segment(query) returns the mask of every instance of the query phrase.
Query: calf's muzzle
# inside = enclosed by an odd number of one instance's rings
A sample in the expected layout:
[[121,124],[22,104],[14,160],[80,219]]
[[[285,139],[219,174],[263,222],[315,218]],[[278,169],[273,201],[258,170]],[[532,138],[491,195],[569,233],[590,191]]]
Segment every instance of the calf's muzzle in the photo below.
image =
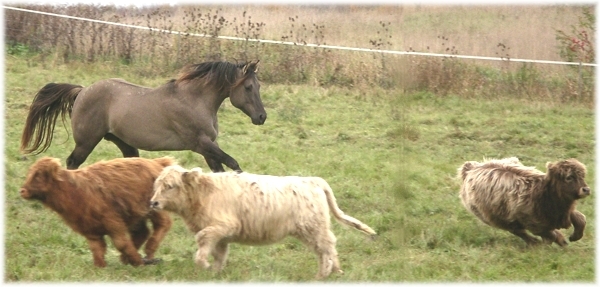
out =
[[589,196],[591,194],[591,190],[590,188],[586,186],[586,187],[581,188],[581,192],[583,197]]
[[159,202],[157,201],[151,201],[150,203],[150,207],[153,209],[158,209],[159,207]]

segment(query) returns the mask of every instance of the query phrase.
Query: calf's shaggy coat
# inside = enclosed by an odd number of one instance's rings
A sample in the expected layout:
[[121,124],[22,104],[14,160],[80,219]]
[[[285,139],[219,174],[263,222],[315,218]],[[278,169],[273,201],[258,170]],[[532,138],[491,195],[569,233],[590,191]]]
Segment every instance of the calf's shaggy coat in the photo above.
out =
[[164,169],[155,182],[155,193],[151,200],[154,209],[171,211],[182,216],[188,227],[194,234],[198,247],[195,257],[195,263],[209,269],[208,254],[214,257],[213,269],[220,271],[224,266],[228,251],[228,244],[232,242],[253,245],[267,244],[279,241],[289,235],[297,238],[312,249],[319,257],[319,271],[317,275],[319,279],[329,276],[331,272],[343,273],[340,269],[337,252],[335,246],[336,238],[330,228],[330,211],[339,222],[372,236],[376,234],[372,229],[358,220],[343,213],[338,207],[330,186],[323,179],[316,177],[299,177],[289,176],[283,177],[245,173],[204,173],[198,168],[188,170],[176,165]]
[[[170,228],[172,223],[167,212],[152,210],[149,205],[153,190],[153,183],[164,167],[173,164],[173,160],[169,158],[148,159],[138,158],[124,158],[99,162],[78,170],[68,170],[61,168],[59,159],[46,157],[39,160],[30,167],[25,183],[20,190],[20,194],[24,199],[41,201],[45,206],[57,212],[72,229],[86,238],[93,254],[94,266],[106,267],[105,256],[107,246],[103,235],[108,235],[121,254],[120,259],[123,264],[139,265],[155,263],[154,254],[162,240]],[[146,242],[145,248],[146,258],[142,258],[137,250]],[[146,223],[148,219],[152,222],[153,230],[151,235]]]
[[554,242],[561,246],[566,246],[567,242],[562,233],[557,229],[574,227],[573,234],[568,238],[571,242],[582,238],[586,222],[585,216],[575,209],[576,200],[589,196],[591,192],[585,181],[586,167],[576,159],[572,159],[546,164],[547,172],[543,173],[535,168],[523,166],[518,159],[513,157],[499,160],[489,160],[482,163],[471,161],[465,162],[458,170],[458,176],[462,182],[460,197],[465,208],[485,223],[491,226],[506,230],[521,238],[529,245],[538,244],[539,240],[527,233],[527,229],[535,235],[541,236],[544,242],[550,243]]

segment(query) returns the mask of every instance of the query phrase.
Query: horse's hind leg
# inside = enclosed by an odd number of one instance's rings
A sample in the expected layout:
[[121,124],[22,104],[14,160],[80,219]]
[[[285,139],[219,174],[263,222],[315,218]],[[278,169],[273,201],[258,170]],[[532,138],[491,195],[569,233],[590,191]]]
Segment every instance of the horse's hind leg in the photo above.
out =
[[106,132],[101,127],[97,127],[97,129],[91,129],[91,124],[74,124],[74,122],[87,122],[84,120],[77,120],[74,116],[72,120],[72,125],[73,135],[75,143],[75,147],[74,149],[67,159],[67,169],[77,169],[87,158],[92,151],[102,139]]
[[119,138],[112,134],[109,133],[104,136],[104,139],[112,142],[119,148],[122,153],[124,157],[139,157],[139,153],[138,149],[127,144]]
[[90,141],[83,144],[76,142],[75,148],[72,152],[67,159],[67,169],[71,170],[76,169],[84,162],[95,147],[101,138],[94,142]]

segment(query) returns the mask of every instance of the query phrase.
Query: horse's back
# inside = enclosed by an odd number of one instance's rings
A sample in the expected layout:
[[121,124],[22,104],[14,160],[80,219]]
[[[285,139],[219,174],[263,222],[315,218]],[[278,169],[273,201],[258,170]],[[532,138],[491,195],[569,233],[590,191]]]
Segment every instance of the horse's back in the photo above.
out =
[[73,112],[79,109],[83,108],[87,110],[86,105],[94,106],[98,105],[102,106],[109,105],[114,97],[120,97],[129,94],[147,90],[148,88],[133,84],[118,78],[112,78],[110,79],[104,79],[96,82],[82,89],[74,103]]
[[86,137],[93,133],[92,137],[97,138],[109,133],[131,146],[146,150],[175,150],[190,149],[192,145],[182,143],[172,125],[174,115],[183,116],[179,111],[179,106],[173,104],[173,92],[167,84],[156,88],[150,88],[130,83],[122,79],[112,78],[99,81],[85,88],[79,95],[74,104],[72,116],[72,124],[75,137],[78,133]]
[[125,99],[148,91],[148,88],[129,83],[122,79],[115,78],[113,79],[106,79],[98,81],[89,86],[88,86],[81,90],[73,105],[72,116],[72,120],[76,121],[80,118],[105,118],[108,116],[108,112],[121,104],[118,102],[125,100]]

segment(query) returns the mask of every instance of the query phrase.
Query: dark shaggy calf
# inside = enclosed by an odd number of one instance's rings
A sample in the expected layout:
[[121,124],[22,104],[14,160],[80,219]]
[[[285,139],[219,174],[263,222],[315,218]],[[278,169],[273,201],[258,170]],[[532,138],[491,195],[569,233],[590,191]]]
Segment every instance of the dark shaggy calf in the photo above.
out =
[[563,235],[558,229],[574,226],[573,234],[568,238],[571,242],[582,238],[586,222],[585,216],[575,209],[576,200],[589,196],[591,192],[585,181],[586,167],[575,159],[571,159],[547,164],[547,173],[545,174],[534,168],[523,166],[515,157],[501,160],[489,160],[482,163],[471,161],[465,162],[458,170],[458,175],[462,182],[460,197],[464,206],[482,221],[491,226],[506,230],[520,237],[529,245],[538,244],[539,240],[525,232],[528,230],[535,235],[541,236],[546,243],[554,242],[565,247],[567,243]]
[[[152,160],[140,158],[124,158],[99,162],[79,170],[63,170],[58,159],[46,157],[39,160],[30,167],[26,180],[20,191],[22,197],[29,200],[39,200],[46,206],[58,213],[71,228],[85,237],[93,254],[94,266],[105,267],[106,242],[103,235],[108,235],[121,253],[121,263],[137,266],[157,262],[153,257],[160,243],[170,228],[172,223],[168,214],[163,211],[156,211],[149,208],[153,190],[153,183],[164,167],[173,164],[173,160],[169,158],[161,158]],[[137,250],[145,243],[146,258],[142,258]],[[148,219],[152,222],[153,229],[152,236],[146,224]]]

